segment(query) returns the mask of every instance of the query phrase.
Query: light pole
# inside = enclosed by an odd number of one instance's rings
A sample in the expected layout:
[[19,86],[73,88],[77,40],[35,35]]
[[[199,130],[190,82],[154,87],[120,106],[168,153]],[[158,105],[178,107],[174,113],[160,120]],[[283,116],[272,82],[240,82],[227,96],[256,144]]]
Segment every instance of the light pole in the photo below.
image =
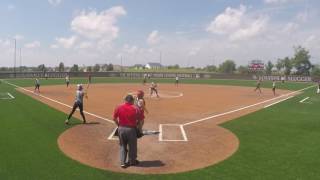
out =
[[14,78],[16,78],[16,39],[14,39]]
[[22,71],[22,60],[21,47],[20,48],[20,74]]

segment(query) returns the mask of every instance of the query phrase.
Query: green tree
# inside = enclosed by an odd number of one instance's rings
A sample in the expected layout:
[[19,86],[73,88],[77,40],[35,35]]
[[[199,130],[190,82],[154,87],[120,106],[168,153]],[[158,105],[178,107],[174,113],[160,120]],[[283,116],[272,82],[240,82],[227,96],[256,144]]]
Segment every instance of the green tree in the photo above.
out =
[[107,67],[107,71],[113,71],[114,67],[113,68],[113,64],[110,63]]
[[217,72],[217,67],[214,65],[209,65],[207,66],[206,66],[205,70],[209,72]]
[[92,66],[87,66],[86,71],[88,72],[92,72]]
[[63,62],[62,62],[59,63],[58,71],[60,72],[64,72],[64,67],[65,69],[64,64]]
[[266,73],[267,75],[271,75],[272,73],[272,69],[274,66],[272,62],[270,61],[268,61],[266,67]]
[[285,69],[284,74],[286,75],[290,75],[293,65],[292,64],[292,60],[288,57],[285,58],[281,61],[283,61],[283,65]]
[[282,59],[278,59],[276,65],[275,65],[278,71],[279,73],[283,67],[284,69],[284,65]]
[[225,61],[221,64],[219,66],[219,71],[225,73],[232,74],[236,69],[236,65],[234,61],[231,60],[227,60]]
[[313,76],[320,77],[320,65],[318,64],[319,65],[315,65],[312,67],[311,74]]
[[93,71],[95,72],[99,72],[100,70],[100,65],[99,64],[95,64],[94,68],[93,66]]
[[312,67],[312,63],[311,65],[309,51],[304,48],[300,46],[294,48],[295,54],[292,60],[293,62],[294,67],[297,69],[297,74],[300,75],[308,75],[310,74],[310,70]]
[[249,73],[249,69],[248,66],[244,66],[240,65],[237,69],[238,73],[241,74],[248,74]]
[[42,64],[38,66],[37,69],[39,71],[45,72],[46,70],[46,68],[44,64]]
[[73,72],[79,72],[79,66],[76,64],[74,64],[71,69],[70,71]]

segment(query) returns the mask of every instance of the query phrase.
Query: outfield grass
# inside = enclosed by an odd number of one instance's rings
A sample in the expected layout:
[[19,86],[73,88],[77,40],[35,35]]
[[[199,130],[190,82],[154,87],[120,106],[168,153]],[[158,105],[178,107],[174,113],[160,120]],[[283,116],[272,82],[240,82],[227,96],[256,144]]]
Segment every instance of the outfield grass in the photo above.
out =
[[[93,179],[210,179],[318,179],[320,175],[318,168],[320,164],[319,154],[320,146],[318,142],[320,138],[320,123],[318,113],[318,107],[320,103],[320,96],[315,95],[315,88],[311,88],[298,96],[268,108],[242,117],[222,125],[236,134],[240,141],[240,147],[234,155],[221,163],[206,168],[185,173],[162,175],[137,175],[116,173],[100,170],[83,165],[66,157],[59,149],[57,143],[58,136],[68,128],[62,123],[67,115],[15,90],[11,85],[0,83],[0,92],[9,92],[17,98],[13,100],[0,100],[0,140],[1,144],[0,153],[0,179]],[[255,81],[219,80],[181,80],[185,83],[214,84],[251,86],[255,86]],[[94,82],[98,83],[133,82],[141,82],[141,80],[102,78],[95,78]],[[312,85],[303,83],[288,83],[282,84],[278,83],[279,88],[297,90]],[[33,80],[10,80],[10,82],[21,86],[33,86]],[[64,79],[41,80],[42,85],[64,84]],[[314,104],[302,104],[298,102],[306,96],[310,97],[309,101]],[[73,79],[73,83],[86,83],[86,79]],[[173,82],[173,79],[157,79],[156,82]],[[271,87],[271,82],[264,82],[262,87]]]

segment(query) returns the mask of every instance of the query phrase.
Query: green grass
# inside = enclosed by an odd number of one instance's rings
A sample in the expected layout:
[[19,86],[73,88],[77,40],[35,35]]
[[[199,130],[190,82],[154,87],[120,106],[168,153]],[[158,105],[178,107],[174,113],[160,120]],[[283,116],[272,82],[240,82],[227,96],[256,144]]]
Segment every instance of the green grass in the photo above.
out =
[[[298,96],[268,108],[242,117],[222,125],[236,134],[240,141],[240,147],[234,155],[221,163],[199,170],[184,173],[163,175],[141,175],[123,174],[100,170],[83,165],[66,157],[59,149],[57,145],[57,137],[68,128],[62,123],[67,115],[14,90],[12,86],[0,83],[0,92],[9,92],[17,98],[13,100],[0,100],[0,144],[0,179],[110,179],[237,179],[320,179],[320,173],[318,169],[320,165],[319,153],[320,149],[320,125],[318,109],[320,102],[320,96],[315,95],[315,88],[311,88]],[[255,81],[223,80],[189,80],[183,79],[183,83],[213,84],[255,86]],[[141,82],[139,79],[135,80],[114,78],[95,78],[94,82],[98,83]],[[282,84],[278,83],[279,88],[295,90],[306,87],[312,84],[288,83]],[[10,82],[22,86],[33,86],[33,79],[25,80],[10,80]],[[63,79],[51,79],[49,80],[41,80],[42,85],[64,84]],[[302,104],[297,102],[307,96],[312,104]],[[73,79],[73,83],[86,83],[86,79]],[[156,79],[157,82],[173,82],[173,79]],[[264,82],[263,87],[271,87],[271,82]]]

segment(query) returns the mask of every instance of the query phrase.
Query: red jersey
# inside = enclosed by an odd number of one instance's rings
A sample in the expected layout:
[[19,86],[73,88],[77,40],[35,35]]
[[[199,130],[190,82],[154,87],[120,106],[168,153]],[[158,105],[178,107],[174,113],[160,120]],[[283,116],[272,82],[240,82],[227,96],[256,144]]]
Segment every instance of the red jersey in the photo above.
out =
[[139,109],[135,106],[129,103],[124,103],[116,108],[113,115],[114,119],[118,119],[119,125],[119,126],[132,127],[136,127],[139,120],[141,120],[142,116],[142,115]]

